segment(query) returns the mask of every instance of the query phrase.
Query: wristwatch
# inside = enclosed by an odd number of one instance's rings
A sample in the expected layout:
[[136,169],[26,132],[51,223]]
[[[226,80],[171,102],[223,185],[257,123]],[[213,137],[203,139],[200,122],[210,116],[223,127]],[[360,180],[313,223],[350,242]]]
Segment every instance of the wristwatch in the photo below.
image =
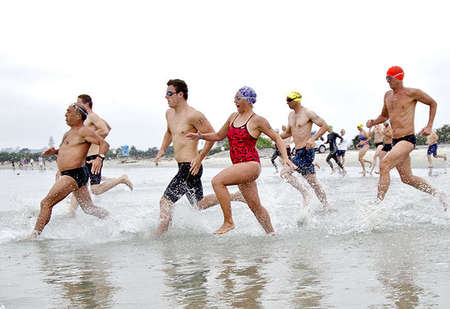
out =
[[104,154],[100,154],[98,155],[103,161],[105,159],[105,155]]

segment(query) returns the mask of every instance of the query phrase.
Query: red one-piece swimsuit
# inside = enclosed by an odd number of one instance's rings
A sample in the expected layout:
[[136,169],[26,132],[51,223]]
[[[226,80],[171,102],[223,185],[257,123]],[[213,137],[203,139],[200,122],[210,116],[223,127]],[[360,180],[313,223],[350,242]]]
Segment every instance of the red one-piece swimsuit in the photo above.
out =
[[259,163],[260,161],[258,153],[255,147],[257,139],[251,136],[247,128],[247,124],[254,114],[252,114],[246,122],[241,126],[237,128],[234,126],[234,122],[238,115],[233,120],[227,134],[228,139],[230,147],[230,157],[233,164],[244,162],[255,161]]

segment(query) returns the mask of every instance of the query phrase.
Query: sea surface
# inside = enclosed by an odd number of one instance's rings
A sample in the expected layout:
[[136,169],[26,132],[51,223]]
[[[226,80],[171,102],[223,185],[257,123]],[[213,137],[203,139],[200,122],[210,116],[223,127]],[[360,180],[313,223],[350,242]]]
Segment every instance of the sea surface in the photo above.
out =
[[[259,193],[263,204],[268,210],[276,232],[274,236],[266,235],[246,205],[238,202],[231,203],[236,228],[227,234],[218,236],[212,234],[224,220],[219,206],[201,212],[191,207],[185,197],[176,204],[173,222],[167,234],[157,239],[154,234],[158,223],[160,197],[177,169],[167,168],[104,168],[103,175],[111,178],[127,173],[136,187],[133,192],[122,184],[101,195],[93,197],[95,204],[110,210],[112,219],[101,220],[78,211],[75,218],[68,218],[69,198],[55,205],[51,220],[37,241],[24,240],[32,231],[39,209],[39,204],[54,182],[55,170],[0,170],[0,308],[270,308],[450,308],[450,212],[444,212],[438,200],[401,183],[396,171],[392,171],[392,184],[384,202],[378,205],[371,203],[375,200],[378,176],[361,177],[360,168],[348,168],[348,176],[330,175],[328,168],[322,167],[317,175],[327,194],[332,211],[323,212],[315,195],[309,208],[304,209],[299,193],[279,178],[271,167],[264,167],[258,182]],[[423,177],[441,191],[450,192],[450,177],[445,168],[431,170],[415,168],[414,173]],[[205,167],[203,179],[205,194],[213,193],[210,181],[221,169]]]

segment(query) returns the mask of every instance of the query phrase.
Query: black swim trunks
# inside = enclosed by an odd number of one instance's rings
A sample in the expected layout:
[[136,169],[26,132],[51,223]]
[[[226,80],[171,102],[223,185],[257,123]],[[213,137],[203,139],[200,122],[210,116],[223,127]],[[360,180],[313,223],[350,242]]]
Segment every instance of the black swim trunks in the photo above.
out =
[[87,170],[85,166],[82,167],[78,168],[69,170],[61,171],[61,175],[66,175],[71,177],[77,182],[78,188],[80,188],[88,183],[89,177]]
[[405,140],[403,141],[407,141],[411,143],[415,146],[416,144],[416,136],[413,134],[410,135],[398,138],[394,138],[392,142],[393,147],[394,146],[399,142]]
[[380,143],[375,143],[375,147],[378,148],[378,146],[383,145],[383,142],[378,142]]
[[202,166],[201,166],[197,175],[192,175],[189,171],[191,164],[188,162],[181,162],[183,163],[178,163],[179,171],[171,181],[165,191],[163,196],[174,203],[178,201],[185,193],[191,205],[195,205],[199,201],[203,199],[203,189],[201,179],[202,174],[203,170]]
[[93,174],[91,171],[92,167],[92,163],[89,163],[87,162],[95,159],[99,156],[97,155],[92,155],[87,157],[86,158],[85,162],[86,160],[85,166],[87,167],[88,175],[89,173],[90,183],[91,185],[100,184],[101,180],[101,172],[102,166],[98,174]]
[[392,144],[384,144],[383,149],[382,147],[382,151],[387,152],[389,152],[392,148]]

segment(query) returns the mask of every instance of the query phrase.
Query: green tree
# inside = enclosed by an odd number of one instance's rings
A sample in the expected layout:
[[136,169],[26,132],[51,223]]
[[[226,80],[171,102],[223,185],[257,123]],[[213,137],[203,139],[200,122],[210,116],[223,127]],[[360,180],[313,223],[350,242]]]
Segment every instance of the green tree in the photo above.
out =
[[269,148],[273,148],[272,145],[272,141],[267,138],[260,136],[257,141],[256,145],[257,149]]

